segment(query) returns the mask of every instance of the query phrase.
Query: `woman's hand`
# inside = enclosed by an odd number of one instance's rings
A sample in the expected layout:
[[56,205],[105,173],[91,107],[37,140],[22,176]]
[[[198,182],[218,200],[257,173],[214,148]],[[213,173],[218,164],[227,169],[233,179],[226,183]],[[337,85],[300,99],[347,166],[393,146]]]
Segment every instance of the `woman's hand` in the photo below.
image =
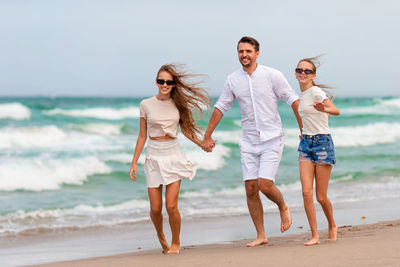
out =
[[136,181],[137,175],[137,164],[132,164],[132,165],[129,172],[130,178],[131,180]]

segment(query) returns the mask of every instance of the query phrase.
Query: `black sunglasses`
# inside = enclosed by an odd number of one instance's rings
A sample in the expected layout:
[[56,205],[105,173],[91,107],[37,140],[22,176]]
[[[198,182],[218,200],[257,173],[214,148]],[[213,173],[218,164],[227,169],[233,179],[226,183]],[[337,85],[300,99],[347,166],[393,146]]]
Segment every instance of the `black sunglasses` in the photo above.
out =
[[176,82],[172,80],[168,80],[158,79],[156,80],[157,84],[164,85],[165,82],[168,86],[169,86],[177,84],[176,83]]
[[304,69],[296,68],[295,71],[296,73],[300,74],[304,72],[306,74],[314,74],[314,71],[308,69]]

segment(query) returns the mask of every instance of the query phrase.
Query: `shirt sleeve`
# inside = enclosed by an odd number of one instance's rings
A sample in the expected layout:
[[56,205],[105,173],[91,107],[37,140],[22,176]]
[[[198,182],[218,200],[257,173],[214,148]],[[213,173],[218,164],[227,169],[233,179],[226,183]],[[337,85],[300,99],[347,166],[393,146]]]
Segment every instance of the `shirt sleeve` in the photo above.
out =
[[326,99],[329,99],[324,91],[320,88],[315,88],[317,89],[313,90],[313,101],[317,101],[322,102]]
[[147,120],[147,116],[144,105],[143,100],[140,104],[140,117],[142,117]]
[[231,109],[233,105],[235,100],[235,96],[232,91],[230,87],[229,78],[228,78],[225,83],[224,88],[219,98],[214,107],[221,111],[222,113],[223,114],[224,114],[229,110]]
[[279,99],[285,102],[290,106],[297,100],[299,99],[298,95],[296,94],[284,76],[281,72],[277,71],[274,76],[273,83],[273,89]]

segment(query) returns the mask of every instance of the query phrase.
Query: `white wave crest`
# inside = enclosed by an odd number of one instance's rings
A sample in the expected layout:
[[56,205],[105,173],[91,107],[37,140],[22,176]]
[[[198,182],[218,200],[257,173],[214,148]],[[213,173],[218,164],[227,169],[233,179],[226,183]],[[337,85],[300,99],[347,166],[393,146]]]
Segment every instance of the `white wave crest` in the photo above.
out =
[[235,143],[237,144],[240,140],[242,134],[240,129],[235,131],[217,131],[213,133],[212,137],[216,140],[217,144],[220,143]]
[[47,158],[41,157],[43,158],[25,159],[13,159],[5,160],[0,163],[0,190],[8,191],[19,190],[41,191],[44,190],[55,190],[60,189],[63,184],[67,184],[82,185],[84,181],[86,181],[88,177],[94,174],[102,174],[111,173],[112,169],[95,157],[91,157],[68,159],[64,160]]
[[224,158],[229,156],[230,152],[229,148],[222,145],[216,145],[214,148],[212,153],[207,153],[202,150],[199,149],[186,152],[188,159],[195,163],[197,163],[199,169],[208,170],[217,170],[222,168],[225,164],[225,160]]
[[400,98],[394,98],[396,99],[392,99],[382,100],[382,105],[385,106],[391,107],[395,107],[400,109]]
[[15,234],[26,231],[40,229],[46,229],[50,230],[76,227],[81,228],[97,226],[110,226],[123,223],[133,223],[148,220],[149,201],[145,200],[133,200],[125,202],[107,206],[100,204],[94,206],[81,204],[71,208],[64,209],[58,208],[45,210],[41,209],[29,211],[19,210],[0,217],[0,235]]
[[108,108],[101,108],[79,109],[71,110],[59,109],[59,108],[51,110],[44,112],[45,114],[50,115],[61,115],[77,117],[86,117],[102,119],[109,120],[120,120],[126,118],[139,118],[140,112],[138,107],[131,107],[127,108],[118,109]]
[[0,129],[0,148],[23,147],[23,148],[30,147],[34,147],[41,146],[46,147],[59,145],[66,141],[68,135],[64,131],[55,126],[45,126],[41,127],[15,128],[4,128]]
[[116,124],[102,123],[89,123],[87,124],[75,124],[70,126],[71,129],[87,133],[105,136],[111,136],[120,135],[123,124],[119,124],[115,125]]
[[[336,147],[347,147],[368,146],[380,144],[384,144],[393,143],[397,141],[400,137],[400,123],[384,123],[382,122],[359,126],[339,127],[331,128],[331,133]],[[289,147],[297,148],[299,143],[299,133],[298,129],[285,129],[285,145]],[[384,134],[381,133],[384,128]]]
[[199,191],[188,191],[181,194],[180,197],[186,199],[190,199],[207,198],[207,199],[215,197],[239,196],[241,196],[245,195],[245,190],[244,186],[238,186],[240,187],[231,188],[227,188],[220,190],[214,191],[207,189],[206,189]]
[[350,114],[351,115],[384,115],[399,114],[400,112],[400,98],[395,98],[393,99],[378,99],[375,104],[368,106],[362,106],[345,108],[341,109],[341,113],[344,115]]
[[4,104],[0,104],[0,119],[4,119],[23,120],[29,120],[31,115],[31,113],[30,109],[23,105],[19,103],[6,103]]

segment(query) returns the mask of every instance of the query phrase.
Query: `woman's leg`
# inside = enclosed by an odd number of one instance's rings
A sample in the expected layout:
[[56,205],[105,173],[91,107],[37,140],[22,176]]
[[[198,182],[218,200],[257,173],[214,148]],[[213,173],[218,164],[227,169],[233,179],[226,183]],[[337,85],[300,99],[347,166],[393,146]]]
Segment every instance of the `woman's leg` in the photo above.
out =
[[327,196],[328,187],[332,166],[328,164],[324,165],[316,165],[316,192],[317,200],[321,205],[328,221],[329,227],[329,241],[336,241],[337,237],[337,226],[334,220],[333,215],[333,211],[331,203]]
[[306,246],[310,245],[314,245],[319,243],[319,235],[317,229],[317,224],[315,208],[313,200],[313,183],[314,179],[315,167],[313,163],[309,160],[304,158],[300,158],[299,161],[300,177],[302,186],[302,190],[304,206],[310,227],[312,235],[312,239],[305,243]]
[[180,180],[166,186],[166,207],[169,217],[169,221],[171,229],[172,236],[172,240],[170,249],[169,249],[168,253],[172,253],[176,254],[179,253],[180,247],[180,238],[179,238],[181,226],[181,217],[178,208],[178,197],[180,189],[181,181]]
[[163,230],[163,226],[162,205],[162,185],[161,185],[157,188],[148,188],[148,193],[150,201],[150,216],[153,223],[156,229],[158,238],[163,250],[163,253],[167,253],[170,248],[169,244],[166,240]]

